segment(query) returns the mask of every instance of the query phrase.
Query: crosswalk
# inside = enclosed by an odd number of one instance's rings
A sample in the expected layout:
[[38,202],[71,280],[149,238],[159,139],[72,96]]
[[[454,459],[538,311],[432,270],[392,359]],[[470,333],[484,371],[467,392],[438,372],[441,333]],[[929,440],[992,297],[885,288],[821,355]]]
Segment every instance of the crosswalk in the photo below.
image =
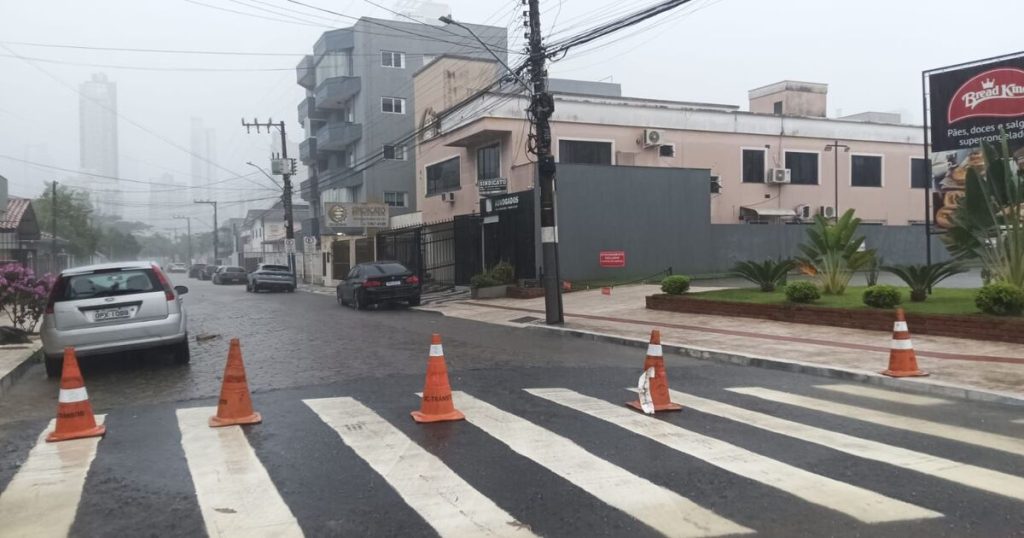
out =
[[[887,409],[933,409],[949,402],[856,385],[832,384],[815,387],[814,396],[748,385],[703,393],[671,390],[672,400],[685,406],[681,413],[648,417],[614,401],[577,387],[524,387],[514,405],[473,391],[453,392],[454,403],[466,416],[466,423],[420,426],[360,398],[344,395],[300,400],[309,417],[295,416],[289,435],[297,431],[324,436],[331,450],[285,463],[252,432],[276,433],[274,422],[248,427],[208,428],[207,421],[215,407],[174,409],[175,431],[168,434],[185,463],[194,495],[194,510],[212,537],[292,537],[323,534],[341,515],[312,513],[302,504],[307,495],[333,495],[320,484],[281,485],[280,466],[297,465],[341,467],[346,479],[367,481],[367,472],[377,475],[422,527],[444,537],[528,537],[552,535],[531,505],[510,501],[508,496],[496,495],[493,480],[522,487],[559,481],[587,506],[605,506],[606,513],[586,512],[571,517],[632,521],[641,534],[681,537],[787,534],[773,515],[743,510],[711,501],[698,484],[722,475],[757,485],[756,495],[773,496],[798,513],[830,514],[845,525],[863,525],[858,534],[871,535],[887,525],[922,525],[960,516],[936,499],[846,477],[785,460],[752,439],[767,435],[805,445],[853,465],[875,465],[910,480],[916,477],[944,484],[963,495],[979,495],[982,503],[1000,499],[1024,513],[1024,439],[877,409],[880,404],[905,404]],[[95,516],[78,511],[93,461],[109,441],[95,438],[48,444],[42,431],[0,493],[0,537],[73,536],[77,520]],[[487,450],[504,450],[504,458],[537,476],[510,477],[497,468],[484,475],[469,472],[441,447],[425,444],[422,432],[443,432],[444,436],[474,435]],[[948,449],[935,454],[854,435],[866,423],[971,451],[981,449],[999,454],[999,462],[949,457]],[[670,480],[644,466],[623,463],[637,458],[657,458],[657,466],[688,480]],[[594,449],[626,442],[648,447],[623,460],[615,450]],[[782,417],[765,412],[773,405],[802,411]],[[560,419],[585,423],[587,428],[562,431]],[[394,511],[392,506],[366,506],[358,514]],[[747,432],[743,438],[719,438],[729,428]],[[154,481],[163,469],[149,469],[139,480]],[[369,502],[371,494],[335,504]],[[288,450],[305,451],[300,438]],[[829,418],[823,427],[808,416]],[[545,498],[542,486],[532,496]],[[569,497],[544,502],[571,502]]]

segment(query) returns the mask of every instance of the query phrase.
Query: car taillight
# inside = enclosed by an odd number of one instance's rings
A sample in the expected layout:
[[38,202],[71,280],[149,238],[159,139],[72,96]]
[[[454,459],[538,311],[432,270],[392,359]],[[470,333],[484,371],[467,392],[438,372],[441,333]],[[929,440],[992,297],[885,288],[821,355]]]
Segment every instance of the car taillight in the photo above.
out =
[[410,276],[405,279],[405,283],[412,285],[416,285],[419,284],[419,280],[418,276],[414,275]]
[[363,287],[379,287],[382,285],[381,281],[377,280],[364,280],[363,285]]
[[152,268],[165,292],[165,294],[167,301],[173,301],[176,299],[174,291],[168,278],[163,273],[157,265],[153,265]]
[[63,277],[58,277],[54,283],[50,291],[47,304],[45,311],[46,314],[53,314],[56,299],[64,294],[64,292],[66,281]]

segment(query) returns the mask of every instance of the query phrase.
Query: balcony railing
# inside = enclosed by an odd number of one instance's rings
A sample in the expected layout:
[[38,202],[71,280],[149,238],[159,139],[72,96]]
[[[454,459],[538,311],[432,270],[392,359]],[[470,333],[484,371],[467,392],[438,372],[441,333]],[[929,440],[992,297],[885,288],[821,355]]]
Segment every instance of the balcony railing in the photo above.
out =
[[340,109],[345,107],[346,102],[359,93],[361,89],[361,81],[360,77],[342,77],[336,77],[328,78],[319,82],[314,89],[314,96],[318,107],[322,109]]
[[326,118],[326,114],[324,111],[316,109],[316,100],[314,96],[308,96],[299,103],[297,107],[298,121],[303,124],[307,117],[313,120],[322,120]]
[[315,85],[315,78],[314,57],[306,54],[296,67],[297,83],[305,88],[310,89]]
[[316,135],[317,143],[317,151],[342,151],[348,146],[362,137],[362,125],[357,123],[338,122],[327,124],[317,130]]
[[321,192],[326,190],[357,186],[363,184],[363,171],[346,167],[340,167],[338,168],[333,168],[318,174],[319,180],[319,187]]
[[312,165],[316,162],[317,156],[317,138],[311,137],[299,143],[299,155],[302,163],[308,166]]

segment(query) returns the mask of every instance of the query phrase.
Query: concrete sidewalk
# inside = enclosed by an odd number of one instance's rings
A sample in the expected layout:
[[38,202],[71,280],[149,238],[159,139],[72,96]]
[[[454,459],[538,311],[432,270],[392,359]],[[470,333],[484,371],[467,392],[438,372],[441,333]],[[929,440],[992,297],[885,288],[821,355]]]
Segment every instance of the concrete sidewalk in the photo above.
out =
[[42,346],[38,336],[30,336],[31,344],[15,344],[0,346],[0,397],[3,397],[17,379],[21,377],[24,373],[35,361]]
[[[1024,402],[1024,345],[912,334],[914,326],[910,327],[920,367],[931,373],[930,377],[895,380],[876,374],[887,367],[891,333],[788,323],[754,319],[664,312],[645,309],[644,297],[661,291],[657,285],[615,287],[609,297],[597,290],[575,292],[564,295],[565,324],[561,330],[579,336],[617,340],[626,343],[644,343],[651,329],[661,329],[663,342],[693,356],[826,375],[840,376],[891,386],[905,386],[912,390],[979,399]],[[445,315],[510,326],[543,326],[544,304],[542,298],[527,300],[507,299],[460,301],[425,306],[422,310],[435,311]],[[642,352],[633,358],[640,364]],[[713,289],[695,287],[693,292]]]

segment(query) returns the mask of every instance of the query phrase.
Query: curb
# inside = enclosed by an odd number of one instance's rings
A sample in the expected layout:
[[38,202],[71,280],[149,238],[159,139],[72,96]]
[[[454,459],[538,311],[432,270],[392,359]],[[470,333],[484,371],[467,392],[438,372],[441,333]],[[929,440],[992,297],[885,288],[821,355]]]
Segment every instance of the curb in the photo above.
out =
[[0,397],[4,397],[18,379],[22,377],[29,368],[34,364],[40,361],[42,354],[42,344],[38,341],[32,343],[29,349],[23,350],[24,354],[19,364],[0,378]]
[[[834,367],[800,361],[758,356],[662,342],[663,351],[691,358],[729,364],[755,367],[852,381],[899,390],[971,401],[1020,406],[1024,406],[1024,396],[1005,392],[981,389],[968,386],[918,378],[892,378],[870,371]],[[578,329],[532,324],[524,327],[529,330],[545,331],[563,336],[617,344],[646,349],[649,343],[647,339],[637,339]]]

